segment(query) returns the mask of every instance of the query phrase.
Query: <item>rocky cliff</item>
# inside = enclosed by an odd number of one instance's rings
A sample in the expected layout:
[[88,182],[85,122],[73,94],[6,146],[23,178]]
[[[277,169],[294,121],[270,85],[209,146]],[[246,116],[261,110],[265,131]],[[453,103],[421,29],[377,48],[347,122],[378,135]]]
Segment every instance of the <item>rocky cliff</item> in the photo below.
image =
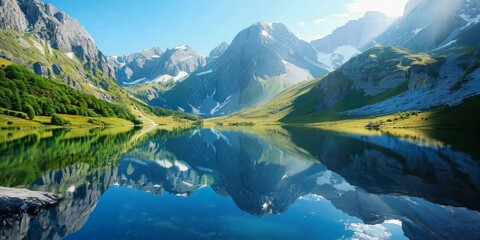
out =
[[107,61],[107,57],[100,52],[91,36],[78,21],[51,5],[37,0],[1,0],[0,5],[0,57],[31,69],[36,73],[48,77],[59,78],[71,86],[95,95],[101,98],[112,102],[114,98],[119,98],[120,93],[109,90],[114,73]]

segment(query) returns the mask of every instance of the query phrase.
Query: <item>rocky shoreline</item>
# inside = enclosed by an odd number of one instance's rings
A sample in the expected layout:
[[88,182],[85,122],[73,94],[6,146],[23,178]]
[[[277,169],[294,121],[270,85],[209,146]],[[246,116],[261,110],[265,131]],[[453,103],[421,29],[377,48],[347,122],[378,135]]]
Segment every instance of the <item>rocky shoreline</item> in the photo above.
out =
[[35,214],[44,208],[53,206],[57,204],[64,197],[59,194],[55,194],[46,192],[32,191],[26,189],[10,188],[0,187],[0,216],[6,216],[24,213]]

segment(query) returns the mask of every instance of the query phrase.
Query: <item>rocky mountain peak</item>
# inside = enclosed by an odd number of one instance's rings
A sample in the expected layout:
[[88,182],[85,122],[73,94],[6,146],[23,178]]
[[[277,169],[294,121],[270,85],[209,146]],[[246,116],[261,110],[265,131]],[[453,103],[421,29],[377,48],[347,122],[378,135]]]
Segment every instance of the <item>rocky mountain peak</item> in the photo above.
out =
[[330,35],[318,40],[312,41],[312,45],[318,50],[325,53],[330,53],[340,46],[351,46],[360,50],[365,50],[374,45],[377,38],[386,31],[387,31],[395,19],[388,17],[381,12],[369,11],[362,17],[358,19],[349,21],[348,23],[334,30]]
[[428,51],[445,50],[449,48],[468,45],[479,40],[478,30],[480,26],[480,1],[476,0],[412,0],[406,5],[404,16],[386,32],[381,44],[392,46],[399,46],[418,51]]
[[186,45],[181,45],[177,46],[170,50],[173,51],[188,51],[193,49],[190,46]]
[[[279,38],[287,38],[292,37],[296,38],[296,36],[292,33],[290,31],[283,23],[258,22],[257,22],[248,28],[244,30],[249,36],[251,35],[259,37],[260,38],[257,38],[253,37],[252,40],[259,39],[264,41],[267,40],[273,40]],[[241,36],[242,31],[241,33],[237,36]]]
[[54,48],[64,53],[70,58],[76,57],[84,63],[87,69],[97,76],[98,74],[97,68],[107,76],[113,76],[113,72],[107,63],[107,59],[98,49],[92,37],[78,21],[51,5],[38,0],[2,0],[0,3],[0,29],[10,30],[14,30],[22,34],[27,32],[32,33],[47,43],[49,48]]
[[318,52],[318,60],[328,66],[330,70],[336,69],[346,62],[352,57],[367,49],[372,46],[376,45],[380,36],[389,29],[395,19],[388,17],[381,12],[369,11],[362,17],[356,20],[352,20],[343,26],[336,29],[329,35],[321,39],[310,42]]
[[210,51],[208,58],[210,59],[214,59],[217,58],[225,52],[225,51],[229,46],[229,44],[225,42],[222,42],[222,43]]
[[139,52],[116,58],[111,58],[110,65],[114,67],[117,79],[121,84],[130,85],[157,82],[164,82],[173,79],[176,81],[186,78],[198,68],[206,64],[206,57],[199,55],[190,47],[186,45],[182,45],[169,49],[168,47],[164,52],[158,47],[144,50]]
[[97,61],[100,55],[95,43],[90,35],[77,20],[72,18],[65,13],[60,11],[52,5],[44,3],[38,0],[21,0],[17,1],[11,0],[5,0],[0,3],[0,12],[2,12],[2,19],[0,22],[0,28],[5,29],[12,29],[21,32],[33,32],[41,38],[49,43],[54,48],[66,53],[72,52],[80,59],[84,61]]
[[152,47],[154,48],[147,49],[134,53],[122,56],[113,56],[109,57],[109,63],[117,68],[123,67],[124,65],[136,60],[143,59],[157,58],[164,53],[160,47]]
[[[224,44],[225,51],[216,59],[197,71],[190,77],[168,91],[164,95],[150,101],[151,104],[182,110],[207,117],[227,114],[260,101],[270,98],[286,88],[305,80],[320,76],[328,72],[323,65],[317,62],[316,52],[310,44],[297,38],[284,24],[276,23],[258,22],[239,32],[228,47]],[[182,96],[188,91],[187,97],[180,98],[176,91],[182,91]]]

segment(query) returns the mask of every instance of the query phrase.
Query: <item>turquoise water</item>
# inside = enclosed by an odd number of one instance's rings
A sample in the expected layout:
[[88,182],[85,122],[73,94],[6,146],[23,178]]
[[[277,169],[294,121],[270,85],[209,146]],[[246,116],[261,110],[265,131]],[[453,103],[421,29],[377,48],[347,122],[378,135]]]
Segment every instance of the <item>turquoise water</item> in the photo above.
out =
[[119,130],[60,131],[25,134],[12,133],[0,143],[0,186],[21,187],[64,194],[65,199],[53,208],[45,209],[38,214],[1,217],[0,232],[2,239],[277,239],[473,239],[480,237],[480,165],[476,148],[468,144],[476,139],[463,135],[462,141],[451,141],[456,133],[433,133],[399,138],[391,135],[378,133],[363,135],[302,128],[276,128],[253,131],[249,129],[220,130],[212,129],[199,129],[169,132],[161,129],[147,132],[143,129]]
[[[232,200],[218,195],[209,187],[201,189],[188,197],[180,197],[169,194],[158,197],[138,190],[120,187],[116,187],[107,191],[102,197],[88,221],[80,231],[71,235],[66,239],[88,239],[95,235],[99,239],[226,239],[294,239],[298,238],[317,239],[335,239],[353,237],[353,231],[345,228],[350,224],[362,222],[357,219],[337,210],[329,201],[308,196],[306,199],[297,201],[287,211],[280,215],[268,215],[264,217],[253,216],[238,209]],[[398,225],[386,224],[377,227],[382,234],[386,232],[396,234],[390,239],[404,239],[402,231]]]

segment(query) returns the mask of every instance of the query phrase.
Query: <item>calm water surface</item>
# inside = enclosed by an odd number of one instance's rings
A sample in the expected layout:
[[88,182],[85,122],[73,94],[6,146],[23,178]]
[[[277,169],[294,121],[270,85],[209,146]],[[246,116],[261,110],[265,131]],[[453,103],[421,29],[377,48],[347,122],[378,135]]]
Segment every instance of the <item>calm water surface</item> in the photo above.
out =
[[31,132],[1,130],[0,135],[0,186],[25,188],[63,194],[66,198],[55,207],[44,210],[34,216],[25,214],[13,217],[0,217],[0,239],[304,239],[480,239],[480,151],[477,146],[478,135],[460,132],[410,133],[346,133],[304,128],[273,128],[269,129],[200,129],[175,131],[135,129],[79,129]]

